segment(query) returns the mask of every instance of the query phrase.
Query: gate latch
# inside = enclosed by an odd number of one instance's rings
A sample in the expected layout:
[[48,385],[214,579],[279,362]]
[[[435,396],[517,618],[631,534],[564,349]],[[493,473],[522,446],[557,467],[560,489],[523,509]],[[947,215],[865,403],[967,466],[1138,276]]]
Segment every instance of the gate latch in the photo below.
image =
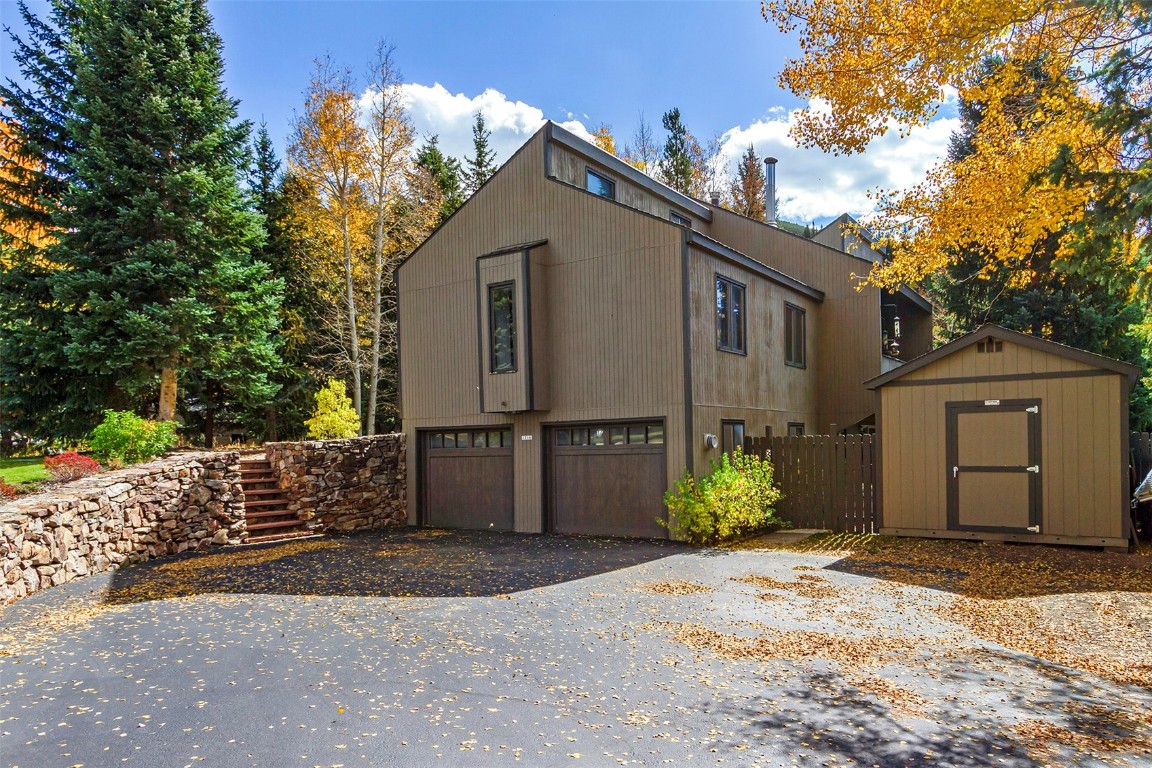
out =
[[1040,531],[1040,527],[1039,525],[1035,525],[1033,526],[1029,526],[1026,530],[1033,533],[1039,533]]
[[1035,473],[1039,473],[1040,469],[1039,465],[1034,465],[1026,468],[1027,471],[1030,472]]
[[1033,405],[1035,406],[1028,407],[1024,410],[1029,413],[1038,413],[1039,411],[1039,406],[1037,405]]

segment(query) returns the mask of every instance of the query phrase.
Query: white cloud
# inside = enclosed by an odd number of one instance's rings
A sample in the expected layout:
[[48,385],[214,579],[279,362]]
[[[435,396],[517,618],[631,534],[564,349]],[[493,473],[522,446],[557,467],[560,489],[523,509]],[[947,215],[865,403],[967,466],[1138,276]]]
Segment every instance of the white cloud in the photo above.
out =
[[[864,154],[834,157],[813,149],[798,148],[788,134],[799,113],[775,106],[768,109],[764,118],[749,125],[733,127],[723,134],[721,153],[733,175],[738,159],[750,142],[759,156],[778,157],[777,178],[781,217],[792,221],[824,223],[845,212],[864,218],[874,207],[866,191],[880,188],[888,190],[905,188],[923,179],[927,171],[944,157],[950,135],[958,128],[954,107],[955,94],[946,94],[941,116],[902,139],[896,129],[873,141]],[[545,121],[544,111],[490,88],[475,96],[449,92],[444,86],[411,83],[403,86],[415,128],[421,136],[439,135],[441,150],[462,160],[472,153],[472,124],[477,110],[484,114],[498,165],[504,163]],[[559,124],[587,140],[593,138],[583,122],[566,109],[561,114],[568,119]],[[824,103],[812,102],[813,109],[826,110]]]
[[[723,135],[722,153],[728,160],[730,172],[734,175],[739,157],[751,143],[760,157],[773,156],[779,159],[776,176],[781,217],[790,221],[823,223],[845,212],[864,218],[874,209],[866,191],[877,189],[902,189],[922,180],[928,170],[944,158],[950,136],[958,127],[958,120],[951,117],[936,118],[926,126],[912,130],[908,137],[901,139],[895,128],[872,142],[864,153],[847,156],[832,156],[815,149],[800,148],[789,136],[789,130],[795,122],[798,111],[787,113],[769,110],[769,116],[746,127],[735,127]],[[813,109],[820,110],[824,105],[813,103]]]
[[[476,111],[483,112],[487,130],[491,131],[490,146],[496,151],[496,164],[503,164],[533,134],[545,123],[543,110],[520,101],[514,101],[491,87],[477,96],[469,97],[462,93],[451,93],[439,83],[429,86],[411,83],[403,85],[414,126],[420,136],[439,135],[441,151],[462,160],[472,153],[472,127]],[[590,134],[581,122],[570,119],[560,124],[578,135],[590,139]]]

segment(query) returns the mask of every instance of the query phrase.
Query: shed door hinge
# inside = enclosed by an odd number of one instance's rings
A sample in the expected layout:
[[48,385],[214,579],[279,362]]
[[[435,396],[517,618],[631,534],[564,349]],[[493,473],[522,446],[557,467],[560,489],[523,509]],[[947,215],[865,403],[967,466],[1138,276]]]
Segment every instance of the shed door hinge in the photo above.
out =
[[1039,408],[1038,404],[1033,406],[1029,407],[1026,408],[1026,412],[1031,413],[1037,413],[1039,412]]
[[1039,465],[1033,465],[1026,468],[1027,472],[1039,473],[1040,469]]
[[1039,533],[1040,531],[1040,527],[1039,525],[1035,525],[1033,526],[1029,526],[1026,530],[1033,533]]

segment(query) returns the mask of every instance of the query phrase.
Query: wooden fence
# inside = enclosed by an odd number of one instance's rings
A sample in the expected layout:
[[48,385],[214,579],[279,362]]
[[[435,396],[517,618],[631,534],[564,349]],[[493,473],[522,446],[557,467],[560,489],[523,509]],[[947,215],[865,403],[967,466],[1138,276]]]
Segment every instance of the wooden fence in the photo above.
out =
[[819,528],[837,532],[875,533],[878,503],[876,490],[875,437],[871,435],[838,435],[832,436],[748,437],[745,441],[745,451],[767,457],[772,461],[776,480],[784,496],[778,507],[778,514],[798,528]]

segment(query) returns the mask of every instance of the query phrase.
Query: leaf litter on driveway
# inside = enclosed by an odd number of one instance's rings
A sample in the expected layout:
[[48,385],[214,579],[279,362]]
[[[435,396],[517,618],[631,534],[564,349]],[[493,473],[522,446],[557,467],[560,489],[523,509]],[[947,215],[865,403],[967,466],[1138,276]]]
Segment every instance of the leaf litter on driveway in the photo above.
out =
[[[905,545],[871,538],[825,537],[792,549],[758,549],[753,541],[729,550],[694,550],[654,543],[407,530],[191,556],[74,582],[3,611],[4,630],[25,634],[0,661],[0,737],[10,764],[455,765],[664,764],[926,766],[1149,765],[1152,694],[1138,676],[1143,649],[1122,639],[1148,630],[1146,558],[1093,565],[1092,554],[1037,548]],[[1050,605],[1055,600],[1074,626],[1045,629]],[[961,599],[1006,609],[992,616],[956,608]],[[50,619],[78,604],[87,607],[75,621]],[[1029,626],[1017,620],[1015,602],[1037,612]],[[1084,663],[1092,652],[1113,660],[1116,669]],[[1020,637],[1058,631],[1054,644]],[[1078,628],[1095,633],[1103,642],[1076,641]]]

